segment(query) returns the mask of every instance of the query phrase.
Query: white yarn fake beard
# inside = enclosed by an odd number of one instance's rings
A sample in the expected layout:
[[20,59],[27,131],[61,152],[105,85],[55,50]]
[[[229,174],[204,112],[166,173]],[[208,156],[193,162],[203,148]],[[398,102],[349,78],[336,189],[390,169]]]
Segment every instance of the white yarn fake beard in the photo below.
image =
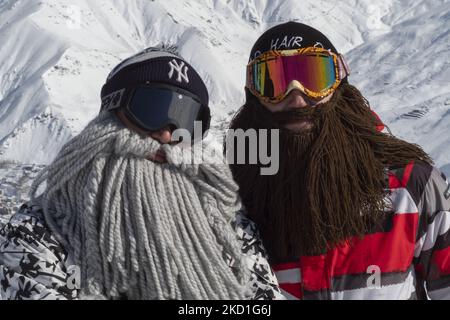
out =
[[[194,164],[180,146],[161,145],[149,137],[144,138],[125,128],[112,118],[101,114],[83,132],[64,147],[53,164],[47,168],[47,188],[43,195],[44,209],[51,228],[58,233],[73,250],[76,262],[81,265],[82,283],[82,292],[87,295],[105,295],[109,297],[118,297],[123,294],[136,299],[238,299],[244,297],[244,287],[248,274],[244,266],[238,242],[230,223],[240,206],[236,186],[227,166],[218,153],[206,152],[212,163]],[[167,153],[168,164],[159,164],[146,159],[160,148]],[[228,263],[235,260],[235,268],[231,269]],[[98,140],[98,146],[92,136]]]

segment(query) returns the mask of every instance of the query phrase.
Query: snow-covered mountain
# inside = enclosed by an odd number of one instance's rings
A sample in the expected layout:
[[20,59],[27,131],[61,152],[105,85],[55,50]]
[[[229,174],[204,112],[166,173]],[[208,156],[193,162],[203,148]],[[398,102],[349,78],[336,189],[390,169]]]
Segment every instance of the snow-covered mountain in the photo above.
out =
[[243,102],[245,67],[252,44],[263,31],[276,24],[290,20],[294,20],[309,24],[324,32],[341,52],[346,53],[352,70],[351,82],[359,87],[394,133],[404,139],[421,144],[436,160],[438,166],[450,175],[450,0],[346,0],[340,1],[314,0],[73,0],[0,0],[0,161],[9,160],[25,163],[44,164],[50,162],[64,143],[83,128],[98,112],[100,104],[100,90],[108,73],[120,60],[145,48],[163,43],[177,46],[182,56],[198,69],[209,87],[215,128],[222,129],[232,114]]

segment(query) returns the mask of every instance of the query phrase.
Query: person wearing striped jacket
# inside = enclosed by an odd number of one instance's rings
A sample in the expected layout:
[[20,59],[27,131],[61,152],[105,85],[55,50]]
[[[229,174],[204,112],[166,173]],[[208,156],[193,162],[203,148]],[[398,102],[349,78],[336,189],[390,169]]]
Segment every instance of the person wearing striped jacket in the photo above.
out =
[[[329,39],[319,31],[301,23],[290,22],[270,28],[255,42],[247,69],[246,102],[232,120],[230,129],[268,129],[271,133],[278,129],[279,137],[278,144],[271,143],[272,156],[279,153],[279,170],[273,175],[261,175],[265,163],[247,164],[234,163],[230,165],[248,215],[258,226],[272,266],[285,296],[290,299],[450,299],[450,187],[444,174],[434,167],[433,161],[421,147],[393,136],[370,107],[369,103],[358,89],[349,83],[349,68]],[[243,150],[251,152],[250,143]],[[253,143],[261,146],[262,140]]]

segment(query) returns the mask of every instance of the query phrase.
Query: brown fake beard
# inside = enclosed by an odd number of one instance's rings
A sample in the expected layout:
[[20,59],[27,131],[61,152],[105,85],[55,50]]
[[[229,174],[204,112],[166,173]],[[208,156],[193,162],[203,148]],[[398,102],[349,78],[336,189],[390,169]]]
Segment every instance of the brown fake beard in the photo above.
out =
[[[378,120],[371,111],[368,102],[355,87],[343,83],[330,101],[313,108],[276,113],[268,112],[256,98],[248,94],[247,102],[233,119],[229,129],[280,129],[280,167],[278,173],[272,176],[260,175],[260,165],[242,164],[230,164],[234,177],[240,188],[240,194],[249,216],[257,224],[272,262],[301,256],[322,254],[335,245],[354,236],[362,236],[380,224],[383,217],[384,201],[387,190],[385,168],[405,165],[413,161],[421,161],[433,164],[430,158],[420,147],[376,130]],[[285,124],[295,119],[301,119],[306,117],[314,122],[312,130],[295,133],[283,128]]]

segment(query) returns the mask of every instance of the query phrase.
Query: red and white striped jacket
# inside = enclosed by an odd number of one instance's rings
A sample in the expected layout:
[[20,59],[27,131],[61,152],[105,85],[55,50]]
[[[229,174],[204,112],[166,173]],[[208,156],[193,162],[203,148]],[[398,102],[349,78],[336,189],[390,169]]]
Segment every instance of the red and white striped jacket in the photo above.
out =
[[389,186],[389,195],[386,199],[390,205],[383,228],[363,237],[351,239],[320,256],[303,256],[297,259],[272,265],[284,295],[290,299],[450,299],[450,187],[444,175],[435,168],[428,165],[412,163],[402,168],[388,170]]

